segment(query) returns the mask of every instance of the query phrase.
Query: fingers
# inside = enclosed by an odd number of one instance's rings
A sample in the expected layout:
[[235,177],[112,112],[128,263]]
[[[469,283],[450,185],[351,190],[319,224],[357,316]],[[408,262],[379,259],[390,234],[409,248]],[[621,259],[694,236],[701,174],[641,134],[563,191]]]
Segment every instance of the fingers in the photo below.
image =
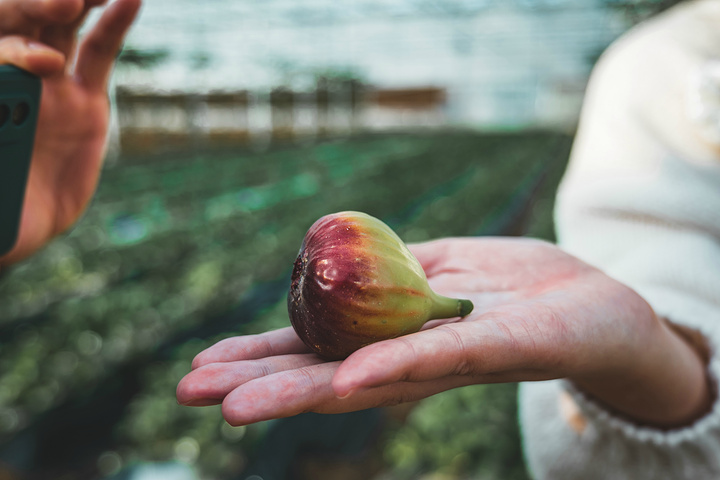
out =
[[105,0],[5,0],[0,3],[0,39],[4,40],[15,36],[24,37],[29,45],[36,45],[36,50],[54,52],[53,58],[47,59],[48,55],[33,54],[28,56],[24,62],[16,58],[13,63],[34,73],[43,74],[56,73],[61,69],[57,67],[57,60],[61,58],[64,66],[72,59],[78,30],[90,9],[104,3]]
[[[313,354],[282,354],[297,349],[307,351],[290,328],[253,336],[232,338],[219,343],[199,355],[194,369],[179,383],[177,394],[179,403],[194,406],[217,404],[222,399],[223,416],[231,425],[242,425],[311,411],[321,413],[338,413],[417,400],[448,389],[476,383],[508,382],[554,378],[551,371],[543,368],[542,348],[535,346],[533,338],[542,336],[520,322],[506,323],[486,315],[468,323],[447,324],[415,334],[371,345],[356,352],[343,362],[324,362]],[[239,358],[250,358],[244,361],[232,361]],[[220,363],[204,363],[214,359]]]
[[58,72],[63,69],[65,62],[65,57],[62,53],[47,46],[30,39],[18,36],[7,36],[0,38],[0,64],[11,64],[41,77],[44,77]]
[[308,411],[317,411],[324,404],[333,400],[335,396],[330,383],[339,362],[331,362],[287,371],[254,380],[240,386],[227,395],[222,403],[223,416],[232,426],[244,425],[274,418],[281,418],[294,415]]
[[192,368],[195,369],[211,363],[258,359],[275,356],[310,352],[309,350],[296,335],[291,326],[281,329],[256,335],[227,338],[198,354],[192,362]]
[[[63,66],[72,61],[75,48],[77,31],[91,8],[103,4],[105,0],[5,0],[0,3],[0,42],[7,42],[0,49],[0,57],[4,63],[11,63],[39,75],[57,73],[60,69],[58,63],[62,60]],[[116,0],[104,13],[83,41],[78,55],[77,76],[89,89],[104,91],[113,64],[124,38],[140,7],[141,0]]]
[[0,3],[0,31],[3,35],[14,34],[32,35],[37,34],[39,28],[49,25],[73,23],[81,15],[86,3],[93,4],[101,3],[96,1],[88,2],[81,0],[5,0]]
[[473,380],[467,377],[447,377],[435,381],[415,383],[405,382],[365,390],[345,398],[338,398],[332,389],[331,382],[339,362],[314,365],[294,370],[282,372],[253,380],[238,387],[225,397],[222,403],[222,413],[227,422],[236,426],[249,424],[272,419],[287,417],[307,412],[328,413],[342,413],[377,407],[393,405],[418,400],[449,389],[472,384]]
[[4,3],[16,3],[19,10],[24,14],[26,21],[43,26],[50,24],[68,24],[74,22],[81,14],[86,7],[84,0],[9,0]]
[[133,22],[141,6],[141,0],[117,0],[108,7],[97,23],[85,37],[80,44],[76,66],[76,75],[80,82],[90,89],[104,92],[116,57],[120,49],[125,36]]
[[[453,358],[435,359],[436,365],[429,365],[429,357],[416,345],[410,349],[415,355],[408,355],[408,349],[389,356],[386,352],[376,351],[372,361],[356,362],[349,369],[381,370],[390,369],[390,375],[375,377],[375,382],[359,382],[345,392],[335,386],[334,380],[343,376],[340,371],[353,357],[341,362],[324,362],[313,354],[275,356],[257,360],[208,364],[192,371],[178,384],[177,397],[181,405],[202,406],[222,403],[223,416],[232,425],[242,425],[300,414],[305,412],[338,413],[414,401],[453,388],[483,382],[487,383],[529,380],[542,380],[550,378],[541,370],[517,369],[497,374],[455,367]],[[429,349],[436,347],[450,347],[449,342],[436,339],[428,341]],[[415,371],[414,360],[428,368]],[[499,362],[507,367],[514,363],[502,358]],[[385,362],[399,360],[399,368]],[[506,347],[497,347],[497,351],[510,350]],[[490,363],[487,370],[494,370]]]
[[81,10],[77,13],[68,21],[52,23],[41,30],[40,39],[42,42],[56,49],[64,54],[69,60],[73,60],[77,38],[77,34],[79,29],[85,20],[89,12],[95,5],[91,2],[85,2]]
[[510,327],[505,323],[488,319],[448,324],[413,334],[367,346],[351,355],[339,368],[332,382],[335,394],[340,397],[350,395],[355,391],[401,382],[424,382],[450,376],[481,376],[516,370],[532,364],[527,358],[535,353],[530,332],[519,326]]
[[300,355],[282,355],[260,360],[239,361],[219,363],[211,363],[195,369],[188,374],[179,382],[176,393],[178,402],[183,405],[192,406],[202,406],[220,403],[225,396],[239,386],[251,380],[283,371],[300,368],[321,363],[323,359],[311,354],[302,354]]

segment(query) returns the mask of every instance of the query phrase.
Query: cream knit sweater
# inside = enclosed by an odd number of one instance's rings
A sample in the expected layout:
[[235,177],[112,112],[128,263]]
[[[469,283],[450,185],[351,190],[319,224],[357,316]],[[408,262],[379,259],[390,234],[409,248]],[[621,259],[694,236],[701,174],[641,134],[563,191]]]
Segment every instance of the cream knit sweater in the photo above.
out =
[[[556,215],[559,243],[563,248],[637,290],[662,317],[703,333],[712,351],[707,373],[715,386],[720,375],[720,360],[717,348],[720,343],[720,0],[701,0],[682,4],[638,27],[615,43],[603,56],[592,75],[570,165],[559,191]],[[520,417],[524,432],[525,450],[529,468],[536,479],[720,480],[720,401],[716,401],[711,412],[693,424],[669,432],[640,426],[613,415],[563,380],[522,384],[520,391]]]

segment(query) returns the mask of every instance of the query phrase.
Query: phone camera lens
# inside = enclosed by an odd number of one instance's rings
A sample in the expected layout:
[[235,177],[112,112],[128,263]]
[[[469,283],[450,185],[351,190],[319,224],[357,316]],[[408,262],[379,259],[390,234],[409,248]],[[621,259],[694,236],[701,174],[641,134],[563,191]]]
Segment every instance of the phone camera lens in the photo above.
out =
[[27,119],[29,115],[30,111],[29,105],[25,102],[20,102],[14,109],[12,115],[12,120],[15,125],[19,126],[23,124]]
[[3,104],[1,105],[0,106],[0,128],[4,126],[8,120],[10,116],[10,110],[8,106],[4,104]]

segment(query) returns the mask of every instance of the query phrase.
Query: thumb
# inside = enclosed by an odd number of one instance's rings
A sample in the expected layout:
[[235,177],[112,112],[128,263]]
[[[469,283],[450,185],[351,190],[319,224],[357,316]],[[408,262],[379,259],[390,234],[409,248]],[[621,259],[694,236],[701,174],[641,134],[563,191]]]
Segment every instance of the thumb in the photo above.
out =
[[41,77],[46,77],[57,73],[63,71],[65,64],[65,56],[60,52],[44,44],[28,38],[20,36],[7,36],[0,38],[0,64],[10,64]]

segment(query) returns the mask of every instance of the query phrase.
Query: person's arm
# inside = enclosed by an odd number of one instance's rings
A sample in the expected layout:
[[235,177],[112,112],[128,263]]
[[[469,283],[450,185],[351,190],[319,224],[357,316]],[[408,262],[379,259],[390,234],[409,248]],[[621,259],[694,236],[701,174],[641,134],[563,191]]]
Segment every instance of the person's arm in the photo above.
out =
[[[707,373],[707,357],[702,350],[702,345],[691,343],[688,338],[682,337],[675,328],[671,328],[667,323],[658,321],[652,337],[648,339],[646,350],[634,352],[635,360],[619,366],[617,371],[606,371],[569,378],[578,388],[614,413],[633,423],[665,429],[677,428],[689,425],[709,412],[715,398]],[[608,358],[608,365],[613,360]]]
[[[260,335],[227,339],[196,356],[192,370],[178,385],[178,402],[187,405],[223,404],[223,414],[230,424],[243,424],[310,411],[332,413],[415,400],[452,388],[471,384],[577,378],[602,388],[610,377],[623,384],[634,384],[640,377],[646,382],[636,387],[636,392],[650,398],[668,394],[665,381],[693,389],[694,358],[692,351],[665,339],[666,329],[646,302],[631,289],[547,243],[525,239],[479,238],[475,239],[446,239],[411,247],[427,273],[431,286],[441,294],[472,299],[476,309],[459,322],[434,322],[421,332],[363,347],[342,362],[325,362],[309,352],[290,328]],[[704,398],[683,402],[672,391],[662,413],[657,410],[649,420],[662,422],[670,411],[675,422],[699,415],[704,406]],[[652,371],[664,347],[675,348],[688,359],[688,370]],[[634,402],[628,405],[609,395],[617,408],[636,408]]]
[[78,30],[90,9],[103,4],[104,0],[0,0],[0,64],[11,64],[40,76],[44,83],[33,155],[17,244],[9,253],[0,258],[0,270],[30,255],[71,226],[82,214],[94,193],[105,153],[109,114],[107,87],[109,77],[122,42],[140,7],[140,0],[117,0],[108,6],[98,22],[81,39],[77,38]]
[[[559,244],[566,249],[644,293],[650,284],[665,284],[669,291],[693,290],[687,278],[698,275],[704,261],[717,262],[718,252],[682,248],[691,243],[712,240],[720,231],[712,231],[717,219],[711,213],[717,206],[720,169],[720,143],[701,142],[701,126],[693,119],[689,104],[695,78],[704,67],[703,52],[693,51],[706,43],[712,47],[720,38],[716,33],[720,15],[716,7],[714,19],[702,11],[712,4],[700,2],[699,7],[681,8],[643,26],[616,44],[603,57],[593,73],[568,172],[558,195],[557,219]],[[582,390],[608,407],[629,415],[629,419],[667,427],[687,425],[691,420],[708,411],[713,397],[706,372],[709,354],[707,341],[695,331],[665,322],[657,341],[658,351],[650,369],[628,384],[616,381],[615,377],[593,384],[584,379],[573,379]],[[648,291],[644,298],[656,304],[655,296]],[[666,315],[662,302],[657,304],[661,315]],[[703,298],[703,291],[686,295]],[[711,318],[700,319],[696,322],[709,322]]]
[[520,416],[523,426],[526,457],[536,479],[612,478],[617,479],[714,479],[720,477],[720,404],[717,395],[720,362],[717,357],[720,316],[720,144],[713,144],[692,114],[689,100],[696,94],[694,82],[720,47],[720,13],[715,2],[700,1],[683,4],[634,30],[610,47],[593,71],[569,165],[557,198],[556,220],[559,246],[637,291],[661,320],[665,334],[652,345],[658,350],[645,375],[628,384],[611,378],[609,384],[589,384],[582,379],[521,385]]

